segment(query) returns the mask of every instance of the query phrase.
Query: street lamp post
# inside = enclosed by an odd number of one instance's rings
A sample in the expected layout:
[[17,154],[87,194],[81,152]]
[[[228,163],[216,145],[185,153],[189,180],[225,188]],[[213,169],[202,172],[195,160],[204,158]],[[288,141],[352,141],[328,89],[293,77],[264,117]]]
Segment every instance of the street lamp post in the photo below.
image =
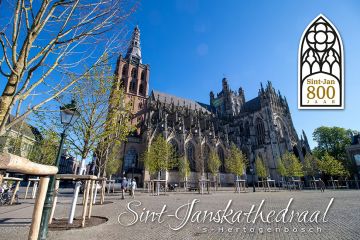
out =
[[[59,167],[63,145],[66,137],[66,131],[69,126],[73,125],[80,115],[76,108],[75,100],[72,100],[70,104],[67,104],[61,107],[60,108],[61,118],[61,122],[64,127],[63,131],[61,134],[61,138],[59,148],[57,154],[55,165],[57,167]],[[48,188],[44,204],[41,221],[39,239],[44,240],[47,238],[48,228],[48,224],[52,206],[53,202],[55,182],[55,176],[51,176],[50,179]]]

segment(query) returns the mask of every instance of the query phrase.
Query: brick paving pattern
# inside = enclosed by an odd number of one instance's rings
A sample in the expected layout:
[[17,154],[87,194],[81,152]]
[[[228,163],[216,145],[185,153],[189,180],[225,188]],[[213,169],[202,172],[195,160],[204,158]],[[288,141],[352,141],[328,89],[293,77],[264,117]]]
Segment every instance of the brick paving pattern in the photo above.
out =
[[[80,230],[72,230],[49,233],[49,239],[84,239],[88,240],[95,239],[105,240],[110,239],[170,239],[174,240],[179,239],[309,239],[313,240],[322,239],[347,240],[352,239],[356,240],[360,239],[360,191],[350,190],[344,190],[334,191],[330,190],[323,193],[315,191],[307,191],[251,192],[236,194],[229,191],[216,192],[209,195],[201,195],[194,193],[170,193],[164,196],[151,196],[147,193],[137,193],[135,199],[143,203],[136,211],[140,214],[142,209],[159,212],[166,203],[168,212],[163,215],[164,222],[162,223],[148,221],[147,223],[139,222],[129,227],[122,226],[118,222],[119,213],[125,212],[127,203],[134,200],[128,197],[124,200],[120,200],[120,193],[105,198],[113,203],[100,206],[96,205],[93,209],[93,215],[109,217],[109,221],[101,225]],[[179,221],[169,215],[174,214],[178,207],[195,199],[200,201],[195,207],[194,212],[198,210],[211,211],[223,210],[231,198],[232,202],[231,208],[235,211],[241,210],[246,211],[250,210],[251,205],[255,204],[257,209],[261,201],[265,200],[262,210],[265,216],[272,210],[279,211],[287,206],[290,198],[294,198],[290,210],[309,211],[309,215],[317,210],[321,211],[319,217],[320,223],[299,223],[295,220],[290,223],[263,223],[257,220],[255,224],[239,223],[230,224],[208,223],[189,223],[183,228],[177,231],[171,230],[169,225],[174,226],[178,225]],[[34,200],[21,200],[22,204],[13,206],[0,207],[0,239],[26,239],[29,228]],[[72,195],[68,193],[60,196],[55,214],[56,218],[66,217],[68,214]],[[331,198],[335,198],[327,215],[327,222],[321,222],[322,216]],[[128,214],[120,218],[124,222],[130,222],[134,215]],[[81,206],[77,206],[77,217],[81,214]],[[184,216],[184,211],[179,211],[179,216]],[[290,232],[285,232],[285,226]],[[307,232],[300,232],[302,228]],[[313,229],[312,233],[307,231]],[[270,228],[271,232],[266,232]]]

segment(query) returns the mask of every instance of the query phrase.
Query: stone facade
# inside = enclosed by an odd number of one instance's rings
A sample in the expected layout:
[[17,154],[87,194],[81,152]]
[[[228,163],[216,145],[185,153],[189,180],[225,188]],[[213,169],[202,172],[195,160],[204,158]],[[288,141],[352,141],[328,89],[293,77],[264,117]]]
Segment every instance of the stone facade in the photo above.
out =
[[[191,174],[189,181],[196,181],[202,174],[207,172],[207,163],[210,149],[216,149],[222,163],[220,168],[219,181],[223,184],[233,184],[234,175],[227,173],[224,162],[231,143],[235,143],[246,155],[251,167],[253,165],[256,157],[260,156],[264,159],[272,179],[279,179],[276,170],[278,157],[287,151],[294,152],[302,162],[305,154],[310,151],[305,133],[299,138],[294,127],[286,98],[276,91],[269,81],[265,88],[261,85],[257,97],[246,101],[244,89],[240,88],[236,91],[231,90],[226,77],[222,81],[222,91],[216,95],[210,91],[210,105],[155,91],[148,94],[150,69],[148,65],[143,65],[141,61],[140,38],[140,32],[137,26],[134,31],[130,46],[125,58],[119,57],[115,74],[116,85],[120,80],[125,89],[127,99],[133,103],[134,124],[136,124],[138,129],[122,147],[122,154],[124,158],[123,171],[128,176],[134,173],[139,183],[150,178],[139,159],[157,134],[162,134],[174,147],[179,155],[187,158],[190,164]],[[183,180],[178,177],[178,171],[174,170],[162,174],[171,182],[178,182]],[[244,173],[244,179],[249,173],[250,166]]]

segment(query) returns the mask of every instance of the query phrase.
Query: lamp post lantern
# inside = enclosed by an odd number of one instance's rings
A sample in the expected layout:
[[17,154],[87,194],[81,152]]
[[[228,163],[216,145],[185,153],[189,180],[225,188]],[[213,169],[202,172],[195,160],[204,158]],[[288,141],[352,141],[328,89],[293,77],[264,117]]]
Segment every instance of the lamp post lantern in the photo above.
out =
[[[66,137],[66,132],[68,128],[73,125],[80,115],[76,108],[76,104],[74,100],[72,100],[71,103],[60,107],[61,124],[64,126],[63,132],[61,134],[61,138],[59,148],[57,154],[55,165],[57,167],[59,167],[64,141]],[[48,188],[44,204],[41,221],[39,239],[44,240],[47,238],[48,228],[49,217],[50,217],[53,200],[55,183],[55,176],[51,176],[50,179]]]

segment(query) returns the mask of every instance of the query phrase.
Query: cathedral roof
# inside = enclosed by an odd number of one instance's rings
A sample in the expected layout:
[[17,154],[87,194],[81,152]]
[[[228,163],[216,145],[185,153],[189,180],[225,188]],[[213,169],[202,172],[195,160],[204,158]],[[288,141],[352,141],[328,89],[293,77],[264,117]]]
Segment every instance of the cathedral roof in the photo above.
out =
[[155,90],[153,90],[151,96],[152,94],[153,99],[156,100],[158,99],[160,102],[168,104],[175,103],[173,104],[178,105],[183,107],[187,107],[192,110],[203,110],[201,111],[206,112],[210,113],[209,108],[210,110],[210,106],[206,104],[200,103],[193,100],[191,100],[179,97],[165,93],[160,92]]
[[253,112],[261,110],[261,104],[260,99],[259,97],[255,97],[255,98],[248,101],[243,105],[243,111],[246,112]]

